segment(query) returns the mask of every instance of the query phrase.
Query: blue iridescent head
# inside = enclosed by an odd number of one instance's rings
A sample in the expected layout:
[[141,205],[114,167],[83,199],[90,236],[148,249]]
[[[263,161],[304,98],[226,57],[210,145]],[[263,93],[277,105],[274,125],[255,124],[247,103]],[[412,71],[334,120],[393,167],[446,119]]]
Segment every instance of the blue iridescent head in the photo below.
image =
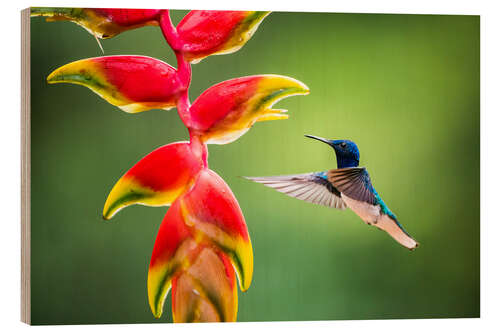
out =
[[321,141],[327,144],[332,147],[335,151],[336,156],[337,160],[337,167],[340,168],[355,167],[359,166],[359,159],[360,155],[357,146],[353,141],[347,140],[329,140],[319,137],[311,135],[304,135],[307,137]]

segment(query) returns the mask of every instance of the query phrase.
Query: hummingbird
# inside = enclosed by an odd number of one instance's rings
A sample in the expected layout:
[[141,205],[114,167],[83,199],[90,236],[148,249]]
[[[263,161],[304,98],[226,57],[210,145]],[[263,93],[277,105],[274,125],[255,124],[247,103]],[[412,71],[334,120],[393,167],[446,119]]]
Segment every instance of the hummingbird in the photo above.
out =
[[305,135],[306,137],[321,141],[333,148],[337,161],[337,169],[301,174],[264,177],[244,177],[250,180],[263,184],[287,195],[304,201],[329,207],[344,210],[347,206],[366,223],[385,231],[399,243],[412,251],[420,244],[410,236],[398,221],[395,215],[384,202],[373,186],[366,168],[359,166],[360,153],[356,144],[349,140],[328,140],[314,135]]

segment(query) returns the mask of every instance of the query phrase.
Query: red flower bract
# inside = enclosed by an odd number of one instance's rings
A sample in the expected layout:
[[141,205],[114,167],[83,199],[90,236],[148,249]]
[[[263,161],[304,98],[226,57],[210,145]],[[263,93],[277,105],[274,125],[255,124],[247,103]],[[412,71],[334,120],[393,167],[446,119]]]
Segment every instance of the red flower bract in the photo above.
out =
[[[213,303],[213,297],[221,297],[219,301],[212,305],[216,307],[220,304],[234,304],[229,309],[223,310],[218,317],[228,321],[232,316],[228,316],[227,312],[234,313],[234,319],[236,315],[236,309],[231,310],[236,302],[236,294],[234,280],[234,268],[238,274],[241,290],[246,290],[251,282],[253,271],[253,252],[246,224],[236,199],[225,182],[214,172],[206,168],[200,172],[192,188],[176,200],[169,209],[160,227],[153,251],[148,276],[148,292],[151,309],[156,317],[161,316],[164,302],[167,294],[175,278],[184,275],[182,279],[186,284],[192,284],[193,269],[197,272],[211,272],[213,280],[199,282],[193,286],[200,296],[209,288],[211,297],[204,296],[206,302]],[[199,259],[203,251],[217,254],[218,260],[213,259],[214,262],[221,261],[218,265],[224,264],[225,270],[210,265]],[[205,307],[208,312],[210,307]],[[219,276],[218,280],[213,276]]]
[[180,94],[187,89],[180,81],[175,68],[164,62],[153,58],[141,56],[106,56],[79,60],[60,67],[52,72],[46,80],[50,83],[71,83],[81,85],[90,89],[110,103],[129,113],[135,113],[156,108],[167,109],[175,107]]
[[158,19],[162,10],[134,9],[117,9],[103,8],[99,9],[93,8],[73,8],[51,7],[31,7],[31,16],[42,16],[47,18],[47,21],[71,21],[81,26],[97,37],[104,39],[113,37],[125,31],[148,25],[158,25]]
[[238,203],[231,190],[224,180],[213,171],[208,169],[204,169],[200,173],[193,186],[192,189],[179,198],[181,204],[183,216],[187,224],[193,226],[198,232],[223,249],[229,256],[239,276],[240,287],[242,291],[246,291],[249,287],[252,279],[253,269],[253,255],[251,243],[244,218]]
[[271,108],[278,101],[288,96],[309,94],[309,89],[304,84],[292,78],[276,75],[256,75],[228,80],[217,84],[204,91],[196,100],[190,108],[191,124],[190,130],[201,138],[201,140],[207,143],[225,144],[235,140],[248,131],[255,122],[262,121],[288,118],[285,110]]
[[106,18],[110,21],[124,27],[129,27],[133,26],[136,27],[145,23],[157,21],[159,15],[162,10],[142,9],[134,9],[100,8],[95,8],[93,9],[87,9],[94,11],[98,15]]
[[155,150],[143,158],[119,179],[111,191],[104,206],[103,217],[108,220],[120,209],[133,204],[142,204],[150,206],[162,206],[169,205],[182,193],[188,189],[201,169],[206,166],[206,147],[195,142],[179,142],[166,145]]
[[193,10],[186,15],[177,26],[178,37],[182,52],[187,60],[195,63],[210,55],[219,54],[225,54],[234,52],[241,48],[251,37],[258,26],[270,12],[242,11],[217,11]]

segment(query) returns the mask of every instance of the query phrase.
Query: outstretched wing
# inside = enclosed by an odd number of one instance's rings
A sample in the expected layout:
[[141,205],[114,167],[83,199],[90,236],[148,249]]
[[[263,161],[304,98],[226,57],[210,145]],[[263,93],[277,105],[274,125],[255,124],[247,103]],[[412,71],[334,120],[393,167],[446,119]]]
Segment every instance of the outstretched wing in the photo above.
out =
[[342,199],[339,191],[328,181],[326,172],[317,172],[313,173],[279,176],[261,177],[245,177],[245,178],[265,185],[289,196],[308,202],[338,209],[345,209],[346,205]]

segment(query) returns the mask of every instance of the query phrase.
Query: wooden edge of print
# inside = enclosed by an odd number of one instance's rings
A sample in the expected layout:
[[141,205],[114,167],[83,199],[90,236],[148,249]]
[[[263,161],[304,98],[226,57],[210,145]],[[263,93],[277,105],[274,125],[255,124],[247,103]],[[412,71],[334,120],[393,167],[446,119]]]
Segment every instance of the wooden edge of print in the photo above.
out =
[[30,152],[30,128],[30,103],[30,19],[30,7],[21,11],[21,93],[21,321],[27,324],[31,324],[31,311],[30,256],[31,252],[30,241],[30,173],[31,169]]

